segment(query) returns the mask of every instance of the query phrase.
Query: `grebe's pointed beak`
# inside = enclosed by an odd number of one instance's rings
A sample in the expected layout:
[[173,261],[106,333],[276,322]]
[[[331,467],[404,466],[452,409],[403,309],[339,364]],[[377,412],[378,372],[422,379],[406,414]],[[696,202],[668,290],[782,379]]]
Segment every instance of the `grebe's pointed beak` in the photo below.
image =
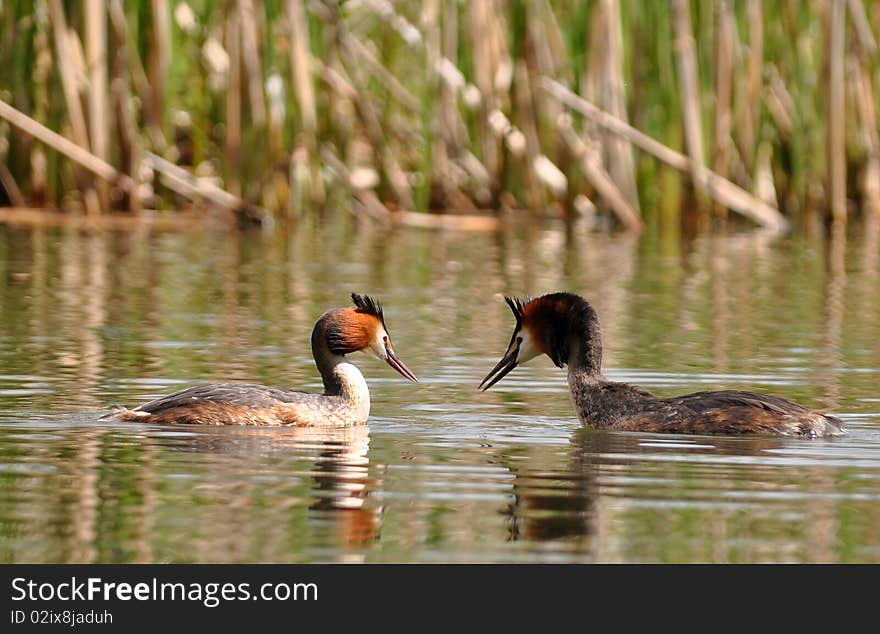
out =
[[513,341],[506,354],[482,381],[478,388],[482,391],[486,391],[499,381],[518,365],[519,345],[515,345]]
[[394,369],[405,378],[412,382],[419,382],[417,378],[413,373],[394,352],[389,342],[385,342],[385,361]]

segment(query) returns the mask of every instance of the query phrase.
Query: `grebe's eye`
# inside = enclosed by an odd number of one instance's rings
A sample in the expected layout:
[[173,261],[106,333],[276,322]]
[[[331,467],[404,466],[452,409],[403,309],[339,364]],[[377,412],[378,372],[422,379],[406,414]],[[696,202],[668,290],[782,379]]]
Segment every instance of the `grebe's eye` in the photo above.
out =
[[387,335],[384,335],[383,338],[383,343],[387,344],[389,343],[389,339]]
[[516,338],[517,344],[522,344],[523,340],[523,337],[518,337]]

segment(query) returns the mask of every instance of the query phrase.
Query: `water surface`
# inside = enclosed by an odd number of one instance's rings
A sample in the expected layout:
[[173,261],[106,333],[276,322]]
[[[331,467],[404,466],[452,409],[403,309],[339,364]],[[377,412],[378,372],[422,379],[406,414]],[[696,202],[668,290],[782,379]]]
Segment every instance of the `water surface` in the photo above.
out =
[[[304,222],[293,230],[174,233],[0,228],[0,561],[21,562],[880,562],[880,251],[875,233],[828,244],[820,237],[774,239],[743,232],[687,240],[595,234],[554,224],[513,223],[497,234],[378,229],[341,216],[319,225]],[[589,431],[579,428],[562,372],[544,358],[516,370],[486,394],[475,388],[506,347],[513,321],[500,295],[557,291],[579,292],[595,304],[604,325],[607,375],[667,395],[721,387],[771,392],[835,412],[850,424],[849,437],[828,440],[720,438]],[[398,353],[423,381],[413,386],[373,357],[355,356],[370,385],[374,405],[368,426],[346,430],[163,427],[98,420],[112,405],[132,405],[199,382],[238,380],[320,391],[308,344],[313,321],[328,308],[345,305],[351,291],[372,294],[384,302],[388,327]]]

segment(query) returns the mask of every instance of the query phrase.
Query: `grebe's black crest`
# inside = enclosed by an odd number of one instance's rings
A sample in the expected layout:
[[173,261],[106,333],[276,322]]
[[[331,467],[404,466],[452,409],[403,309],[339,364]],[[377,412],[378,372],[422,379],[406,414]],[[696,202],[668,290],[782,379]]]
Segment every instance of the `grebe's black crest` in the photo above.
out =
[[533,300],[530,296],[522,297],[505,296],[504,298],[514,315],[516,319],[517,326],[521,326],[524,318],[524,307]]
[[359,310],[361,312],[375,316],[385,325],[384,318],[383,309],[380,303],[376,300],[369,296],[352,293],[351,297],[355,305]]

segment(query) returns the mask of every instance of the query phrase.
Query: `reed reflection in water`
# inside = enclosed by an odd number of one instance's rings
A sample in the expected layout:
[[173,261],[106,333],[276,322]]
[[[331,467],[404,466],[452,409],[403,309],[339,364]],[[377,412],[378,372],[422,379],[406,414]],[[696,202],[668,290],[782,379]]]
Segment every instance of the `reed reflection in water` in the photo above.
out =
[[[782,239],[751,233],[682,237],[601,235],[562,225],[510,223],[497,233],[386,231],[341,217],[299,225],[295,231],[171,234],[0,227],[0,560],[6,561],[567,561],[880,561],[880,350],[880,282],[876,226],[830,240],[808,234]],[[475,390],[507,338],[512,321],[500,293],[536,294],[563,289],[581,293],[593,303],[602,319],[608,375],[665,395],[724,388],[771,392],[842,415],[853,431],[842,440],[690,438],[581,431],[561,372],[545,359],[518,369],[487,394]],[[132,405],[198,382],[241,380],[315,391],[322,387],[307,345],[314,320],[328,308],[347,303],[350,291],[369,292],[383,301],[395,347],[424,382],[409,385],[374,358],[354,357],[369,381],[374,409],[368,427],[345,431],[155,427],[97,421],[110,405]]]

